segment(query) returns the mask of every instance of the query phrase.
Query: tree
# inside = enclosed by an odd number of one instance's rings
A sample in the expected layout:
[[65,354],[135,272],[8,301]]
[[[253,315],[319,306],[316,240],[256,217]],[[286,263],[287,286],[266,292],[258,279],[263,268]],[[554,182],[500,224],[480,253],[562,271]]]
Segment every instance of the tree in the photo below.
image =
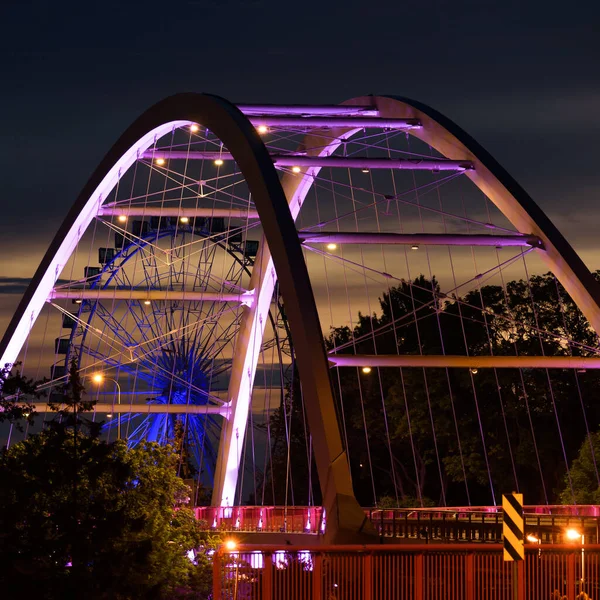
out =
[[[148,443],[135,449],[128,449],[122,441],[109,444],[81,431],[74,436],[59,428],[49,428],[2,452],[0,459],[0,580],[4,598],[63,598],[118,599],[178,597],[204,598],[211,587],[206,555],[199,554],[195,566],[187,555],[189,551],[209,543],[207,536],[201,532],[192,512],[186,507],[191,491],[176,474],[178,455],[172,448]],[[77,530],[72,529],[72,466],[74,445],[77,445]],[[73,569],[76,559],[80,568]]]
[[[502,492],[519,488],[529,504],[552,502],[560,492],[568,463],[576,456],[584,435],[583,414],[591,424],[600,422],[600,407],[594,400],[600,376],[596,370],[581,375],[567,369],[480,369],[477,373],[464,369],[380,369],[366,375],[359,369],[332,370],[339,419],[351,469],[355,493],[361,505],[372,505],[376,499],[394,500],[397,506],[409,504],[486,505],[492,502],[491,486],[497,502]],[[598,339],[578,308],[551,273],[510,282],[504,287],[487,285],[458,296],[443,296],[436,279],[422,276],[389,289],[380,297],[380,312],[369,315],[358,314],[355,327],[334,327],[325,341],[327,348],[339,354],[522,355],[594,355]],[[290,452],[294,491],[306,480],[294,474],[306,472],[304,452]],[[285,464],[273,457],[273,480],[285,481]],[[292,429],[299,437],[290,441],[300,450],[307,443],[301,426]],[[279,413],[271,421],[271,432],[282,419]]]
[[43,395],[38,389],[38,383],[30,379],[23,376],[19,369],[20,363],[15,363],[14,365],[6,364],[0,370],[0,423],[5,422],[9,422],[22,431],[23,427],[21,421],[25,420],[31,424],[37,414],[35,410],[35,406],[34,401]]
[[572,504],[574,500],[571,486],[573,487],[576,504],[600,504],[600,482],[598,476],[598,470],[600,467],[600,430],[587,436],[581,445],[577,456],[572,463],[570,470],[570,476],[571,480],[565,475],[563,488],[560,495],[561,502],[565,504]]

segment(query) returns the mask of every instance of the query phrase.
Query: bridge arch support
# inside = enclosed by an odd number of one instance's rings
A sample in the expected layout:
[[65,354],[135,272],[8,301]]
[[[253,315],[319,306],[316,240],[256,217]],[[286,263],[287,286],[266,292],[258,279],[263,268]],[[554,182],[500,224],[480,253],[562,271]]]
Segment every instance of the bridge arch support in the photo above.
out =
[[[123,134],[106,155],[83,189],[52,242],[32,280],[0,345],[3,364],[14,362],[42,307],[51,295],[62,268],[119,178],[159,137],[179,127],[199,123],[214,133],[231,153],[243,175],[258,212],[286,308],[286,312],[294,342],[297,363],[307,401],[308,418],[314,445],[317,468],[327,515],[328,537],[334,540],[355,536],[366,523],[364,515],[354,497],[349,471],[336,418],[327,360],[311,286],[294,222],[289,211],[285,193],[268,152],[252,124],[234,105],[219,97],[206,94],[180,94],[161,101],[142,114]],[[244,409],[229,417],[223,429],[222,442],[225,447],[232,447],[236,428],[245,426],[251,381],[241,373],[236,384],[247,397]],[[224,472],[216,472],[216,486],[222,486],[221,478],[235,487],[237,468],[231,459]],[[257,281],[255,307],[268,308],[272,294],[272,286],[266,286],[267,294],[260,295],[261,281]],[[259,312],[250,308],[251,324],[264,328]],[[241,337],[243,345],[260,344],[261,336],[253,331],[252,339]],[[273,283],[273,273],[267,273]]]
[[[324,129],[318,125],[305,139],[307,165],[280,178],[269,153],[249,116],[224,99],[206,94],[180,94],[157,103],[132,124],[111,149],[87,183],[52,242],[0,344],[3,364],[14,362],[40,310],[51,295],[61,271],[92,220],[100,213],[105,199],[124,173],[158,138],[172,130],[198,123],[212,131],[220,139],[242,172],[265,232],[249,283],[254,299],[244,311],[237,342],[241,350],[234,357],[217,463],[213,504],[233,505],[242,445],[233,441],[245,430],[257,361],[272,293],[277,282],[284,300],[300,374],[327,519],[328,535],[334,542],[354,538],[365,525],[364,515],[354,498],[346,455],[340,436],[329,375],[329,369],[311,285],[294,221],[321,167],[309,160],[332,156],[340,145],[368,124],[362,117],[350,116]],[[520,233],[539,237],[541,255],[596,330],[600,332],[600,287],[571,246],[522,188],[469,136],[449,120],[422,104],[401,98],[368,96],[349,100],[339,107],[367,107],[380,121],[381,127],[408,124],[407,130],[449,159],[471,165],[466,174],[515,226]],[[309,107],[297,121],[311,116]]]

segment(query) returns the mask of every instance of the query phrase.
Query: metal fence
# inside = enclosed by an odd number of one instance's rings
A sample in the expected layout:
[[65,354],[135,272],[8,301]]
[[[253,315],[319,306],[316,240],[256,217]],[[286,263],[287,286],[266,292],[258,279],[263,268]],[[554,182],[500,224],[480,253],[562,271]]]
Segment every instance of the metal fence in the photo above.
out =
[[[437,542],[502,542],[502,512],[453,509],[441,510],[387,510],[371,509],[369,513],[369,518],[380,537]],[[526,535],[532,534],[543,543],[560,544],[566,542],[565,533],[569,528],[575,528],[585,536],[587,543],[599,543],[599,517],[573,514],[556,514],[524,513]]]
[[441,544],[404,544],[399,545],[345,546],[317,547],[300,551],[278,547],[241,546],[235,551],[221,550],[214,555],[214,600],[495,600],[600,600],[600,545],[529,545],[526,550],[526,560],[519,563],[504,563],[500,544],[458,544],[453,547]]
[[[412,509],[364,509],[379,537],[426,542],[502,542],[502,510],[498,507],[456,507],[452,508]],[[259,532],[321,534],[325,526],[325,516],[321,507],[238,506],[234,507],[195,507],[196,517],[207,530],[226,532]],[[597,506],[526,506],[525,511],[526,533],[534,535],[544,543],[559,544],[565,542],[564,533],[568,528],[575,527],[584,535],[587,543],[598,543],[600,518]]]

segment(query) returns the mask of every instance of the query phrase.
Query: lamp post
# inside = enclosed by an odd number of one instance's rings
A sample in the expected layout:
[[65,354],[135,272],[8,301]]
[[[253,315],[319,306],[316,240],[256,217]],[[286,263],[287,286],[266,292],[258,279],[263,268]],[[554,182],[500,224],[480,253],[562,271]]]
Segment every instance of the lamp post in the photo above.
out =
[[[92,381],[97,384],[101,384],[106,380],[114,382],[116,384],[117,392],[117,405],[120,406],[121,402],[121,390],[120,385],[116,379],[110,378],[105,377],[103,373],[97,373],[92,376]],[[121,436],[120,411],[117,411],[117,432],[118,438],[120,441]],[[113,411],[114,409],[114,402],[113,404]]]
[[541,539],[536,536],[537,535],[530,534],[526,536],[526,540],[530,542],[530,543],[534,543],[538,545],[538,558],[541,558]]
[[580,532],[575,529],[567,529],[565,533],[567,538],[568,539],[574,541],[580,538],[581,542],[581,571],[580,588],[580,592],[582,592],[585,579],[585,551],[584,547],[585,541],[585,534]]

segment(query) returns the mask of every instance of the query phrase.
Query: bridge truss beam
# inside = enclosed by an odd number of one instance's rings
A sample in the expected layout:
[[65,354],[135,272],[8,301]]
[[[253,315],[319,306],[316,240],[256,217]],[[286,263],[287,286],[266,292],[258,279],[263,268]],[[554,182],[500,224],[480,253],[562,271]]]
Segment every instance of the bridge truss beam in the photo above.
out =
[[[468,160],[455,160],[420,158],[383,158],[323,156],[309,156],[291,153],[293,154],[269,154],[270,158],[277,167],[313,168],[317,167],[330,168],[352,168],[366,170],[390,169],[409,170],[444,171],[465,171],[473,169],[473,163]],[[213,160],[230,161],[234,160],[232,154],[227,152],[199,151],[188,151],[173,150],[169,151],[153,150],[143,153],[142,157],[147,159],[162,160]]]
[[462,246],[490,246],[495,247],[528,246],[540,249],[544,248],[538,236],[520,235],[489,235],[447,234],[409,233],[405,234],[381,232],[368,233],[358,232],[331,232],[321,231],[317,232],[305,231],[298,231],[298,237],[302,242],[312,244],[353,244],[368,245],[375,244],[398,245],[439,245]]
[[400,367],[437,368],[521,368],[564,369],[600,369],[600,357],[554,356],[473,356],[438,355],[341,355],[329,354],[329,360],[335,367]]
[[48,300],[59,299],[90,300],[115,301],[120,300],[128,301],[155,302],[159,301],[168,302],[180,301],[197,302],[209,302],[240,303],[248,306],[252,304],[254,297],[254,291],[246,291],[235,293],[228,293],[204,291],[168,290],[132,290],[103,288],[97,289],[56,288],[51,291]]

